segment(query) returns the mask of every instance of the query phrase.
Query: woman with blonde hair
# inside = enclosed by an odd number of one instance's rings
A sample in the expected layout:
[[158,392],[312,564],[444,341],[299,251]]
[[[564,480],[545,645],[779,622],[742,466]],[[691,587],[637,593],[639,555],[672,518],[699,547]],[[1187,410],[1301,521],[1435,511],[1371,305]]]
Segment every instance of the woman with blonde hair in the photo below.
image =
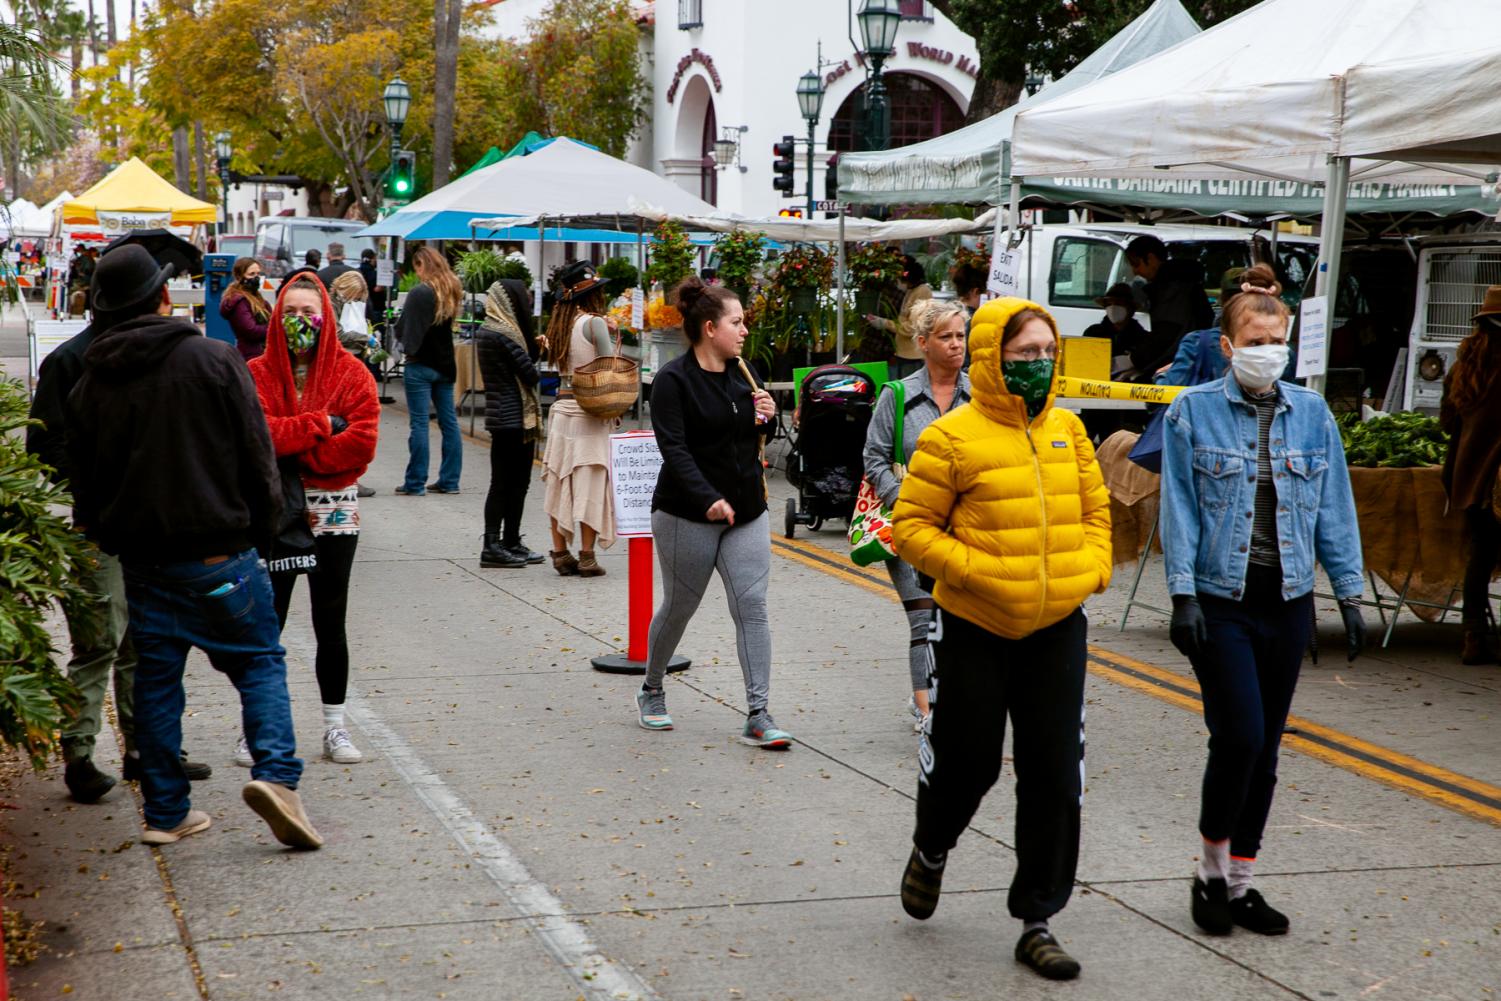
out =
[[[576,404],[572,389],[572,373],[576,368],[615,351],[611,321],[602,315],[605,307],[605,283],[588,261],[567,263],[558,273],[561,290],[546,332],[547,355],[562,377],[557,400],[550,409],[543,461],[544,508],[550,519],[552,565],[560,575],[601,576],[606,573],[596,560],[595,545],[608,549],[616,538],[609,474],[609,437],[617,422],[593,417]],[[569,551],[576,523],[579,529],[580,550],[577,559]]]
[[1439,420],[1451,438],[1442,473],[1452,508],[1463,512],[1469,537],[1469,558],[1462,591],[1463,644],[1460,658],[1465,665],[1493,664],[1499,659],[1489,599],[1489,586],[1501,554],[1501,530],[1494,507],[1501,456],[1501,380],[1496,377],[1501,368],[1501,285],[1488,288],[1471,334],[1462,341],[1446,379]]
[[[916,453],[919,436],[934,420],[969,401],[969,379],[962,369],[965,362],[969,309],[961,300],[927,301],[919,303],[912,313],[913,332],[924,361],[923,368],[901,380],[904,398],[902,456],[911,457]],[[934,603],[930,593],[933,582],[920,576],[910,563],[895,557],[885,563],[904,608],[909,625],[909,669],[912,694],[909,709],[915,719],[915,727],[920,731],[929,713],[929,679],[931,664],[928,636]],[[870,423],[863,455],[865,475],[884,505],[894,509],[901,487],[901,479],[894,467],[896,457],[895,426],[897,395],[882,391]]]
[[221,316],[228,322],[235,337],[236,348],[247,362],[263,353],[272,309],[260,292],[263,270],[259,261],[252,257],[241,257],[236,260],[232,270],[233,281],[222,296],[219,308]]
[[[369,343],[368,325],[365,316],[365,305],[370,295],[364,279],[357,269],[340,273],[328,286],[328,292],[339,325],[338,336],[341,343],[353,354],[363,359]],[[357,310],[347,309],[352,305],[358,306]]]
[[[409,412],[409,458],[404,481],[394,492],[417,497],[427,492],[458,494],[462,461],[462,440],[453,397],[456,368],[453,326],[464,298],[461,284],[443,255],[425,246],[414,255],[413,268],[421,282],[408,293],[397,327],[398,338],[406,358],[403,377]],[[430,403],[436,410],[441,435],[441,458],[437,480],[431,485],[426,483],[429,467],[429,445],[428,416]]]

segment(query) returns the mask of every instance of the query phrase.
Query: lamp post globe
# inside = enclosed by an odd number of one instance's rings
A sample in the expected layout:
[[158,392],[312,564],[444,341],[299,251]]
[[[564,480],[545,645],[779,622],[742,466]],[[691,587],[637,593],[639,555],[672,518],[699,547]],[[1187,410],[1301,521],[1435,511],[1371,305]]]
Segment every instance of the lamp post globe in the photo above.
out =
[[717,167],[729,167],[735,163],[740,148],[737,140],[724,137],[714,140],[713,157]]
[[218,174],[221,188],[222,214],[218,229],[218,235],[222,236],[228,228],[228,197],[229,167],[233,153],[232,138],[229,132],[221,131],[214,136],[214,144]]
[[871,58],[885,59],[895,52],[895,39],[902,15],[898,0],[863,0],[860,9],[856,14],[865,54]]
[[802,117],[810,123],[816,123],[820,117],[821,107],[824,96],[824,90],[821,79],[815,71],[810,70],[799,79],[796,94]]
[[411,101],[411,92],[409,86],[398,76],[388,83],[383,92],[383,99],[387,123],[393,134],[393,144],[399,136],[406,121]]
[[226,131],[222,131],[217,133],[214,140],[215,144],[216,158],[220,161],[226,163],[232,158],[232,139],[230,134]]

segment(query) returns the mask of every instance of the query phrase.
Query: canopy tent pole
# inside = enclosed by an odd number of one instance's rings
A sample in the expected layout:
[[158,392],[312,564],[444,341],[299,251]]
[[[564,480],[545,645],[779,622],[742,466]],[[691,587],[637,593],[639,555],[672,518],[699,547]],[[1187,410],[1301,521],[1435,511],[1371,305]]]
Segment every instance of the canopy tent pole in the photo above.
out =
[[[1330,297],[1326,312],[1331,328],[1334,315],[1334,303],[1337,297],[1343,238],[1345,226],[1350,164],[1349,157],[1331,156],[1329,160],[1324,203],[1321,219],[1320,254],[1316,276],[1315,295]],[[1332,329],[1326,329],[1323,347],[1323,364],[1319,375],[1308,376],[1307,387],[1322,395],[1326,390],[1326,374]]]
[[845,208],[842,204],[838,206],[839,216],[838,241],[836,251],[836,269],[838,285],[838,296],[836,304],[836,362],[843,362],[845,355],[844,347],[845,333],[845,220],[846,216]]
[[545,286],[545,243],[546,239],[545,230],[546,226],[545,217],[539,217],[537,221],[538,225],[538,265],[535,280],[534,299],[533,306],[534,316],[540,318],[542,314],[543,293]]
[[644,239],[644,219],[637,216],[637,255],[638,285],[645,289],[644,280],[646,266]]
[[1021,179],[1013,176],[1010,180],[1010,185],[1007,224],[1007,228],[1014,233],[1020,228],[1020,207]]

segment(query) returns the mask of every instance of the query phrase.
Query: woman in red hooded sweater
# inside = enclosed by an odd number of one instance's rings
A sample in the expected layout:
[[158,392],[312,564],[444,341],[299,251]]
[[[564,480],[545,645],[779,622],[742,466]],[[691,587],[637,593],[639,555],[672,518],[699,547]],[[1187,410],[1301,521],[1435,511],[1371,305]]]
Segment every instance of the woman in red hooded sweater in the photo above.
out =
[[[305,273],[283,287],[269,321],[265,352],[249,364],[279,462],[295,456],[306,495],[307,516],[314,540],[318,567],[308,575],[313,626],[317,642],[316,671],[324,711],[324,757],[343,765],[363,760],[344,726],[344,706],[349,673],[349,655],[345,623],[350,577],[359,531],[357,480],[366,470],[376,451],[380,409],[375,383],[368,369],[342,346],[338,337],[337,319],[324,286],[314,275]],[[279,621],[285,626],[298,571],[284,570],[271,573]],[[243,737],[235,755],[238,764],[253,765]]]

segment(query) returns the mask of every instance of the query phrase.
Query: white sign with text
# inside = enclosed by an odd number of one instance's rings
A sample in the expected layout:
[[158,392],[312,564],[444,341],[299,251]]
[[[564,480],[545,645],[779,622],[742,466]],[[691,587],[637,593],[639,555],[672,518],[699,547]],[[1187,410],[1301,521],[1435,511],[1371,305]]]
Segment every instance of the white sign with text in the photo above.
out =
[[376,281],[377,285],[386,289],[392,289],[395,284],[395,262],[388,258],[380,258],[376,264],[377,276]]
[[651,504],[662,461],[654,433],[648,430],[611,434],[611,481],[617,536],[625,538],[651,538]]
[[638,286],[630,289],[630,325],[633,330],[641,330],[644,326],[644,317],[645,303],[643,290]]
[[1326,348],[1328,296],[1317,296],[1303,299],[1300,308],[1297,361],[1295,375],[1299,378],[1325,374],[1327,366]]
[[1024,296],[1021,281],[1022,248],[1019,243],[1014,249],[1011,245],[1012,232],[998,222],[992,241],[992,258],[987,283],[987,292],[997,296]]

